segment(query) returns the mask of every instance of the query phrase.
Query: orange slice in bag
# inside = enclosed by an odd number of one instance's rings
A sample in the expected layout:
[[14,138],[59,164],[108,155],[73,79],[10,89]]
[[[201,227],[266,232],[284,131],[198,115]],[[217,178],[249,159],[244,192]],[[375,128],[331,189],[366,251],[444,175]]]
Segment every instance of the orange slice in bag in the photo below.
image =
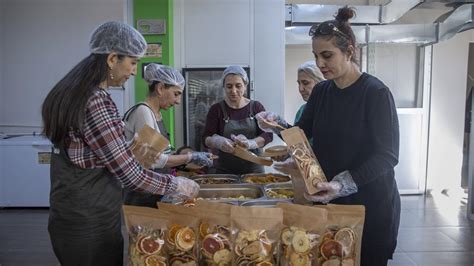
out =
[[333,240],[328,240],[322,244],[320,248],[320,252],[325,259],[331,259],[335,257],[338,258],[342,258],[343,256],[343,247],[341,243],[337,241]]
[[145,266],[166,266],[166,258],[161,256],[152,255],[147,257],[146,256],[144,263],[145,261]]
[[202,248],[204,252],[205,255],[211,259],[214,254],[214,253],[224,248],[224,243],[218,238],[213,236],[213,235],[209,235],[205,237],[202,242]]
[[161,250],[162,246],[162,240],[156,239],[150,236],[147,236],[140,239],[139,244],[140,250],[142,250],[144,254],[152,255],[157,253]]
[[344,257],[348,257],[351,256],[355,242],[355,232],[350,228],[341,228],[334,236],[334,240],[338,241],[342,244],[344,253]]
[[181,229],[182,227],[183,226],[176,224],[172,224],[169,230],[167,239],[170,244],[174,245],[176,244],[175,241],[177,231]]
[[193,248],[196,240],[196,236],[194,232],[191,228],[187,227],[185,227],[178,230],[175,237],[175,241],[176,245],[180,250],[187,251]]
[[199,227],[199,231],[201,239],[204,239],[207,235],[212,233],[212,231],[210,225],[206,223],[201,223]]

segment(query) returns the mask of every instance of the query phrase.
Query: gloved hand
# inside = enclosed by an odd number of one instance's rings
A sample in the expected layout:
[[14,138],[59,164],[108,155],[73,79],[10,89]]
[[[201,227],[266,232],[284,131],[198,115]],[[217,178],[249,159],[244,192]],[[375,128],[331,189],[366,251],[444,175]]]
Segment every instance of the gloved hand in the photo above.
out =
[[[265,132],[272,132],[276,134],[279,134],[283,129],[284,128],[288,128],[289,126],[287,122],[281,117],[277,114],[273,112],[270,112],[264,111],[255,115],[256,120],[257,118],[257,123],[261,130]],[[274,126],[278,124],[278,127]]]
[[164,195],[172,199],[184,200],[193,198],[197,197],[200,187],[196,182],[185,177],[177,176],[178,177],[173,177],[172,181],[176,186],[176,190],[173,191],[169,193],[167,193]]
[[251,149],[257,149],[258,147],[258,146],[257,142],[253,139],[249,139],[245,136],[241,134],[237,135],[231,134],[231,139],[237,144],[243,147],[248,150]]
[[211,143],[212,141],[213,146],[224,152],[231,153],[235,152],[234,151],[234,145],[233,141],[220,135],[215,134],[211,137],[210,138]]
[[317,184],[317,189],[318,187],[319,192],[313,195],[308,195],[310,194],[305,193],[305,198],[308,200],[318,202],[327,203],[334,199],[347,196],[356,193],[358,190],[357,186],[354,181],[350,172],[346,170],[346,171],[342,172],[337,175],[329,182],[321,182]]
[[285,174],[290,175],[292,171],[297,170],[297,166],[294,161],[290,156],[289,158],[282,162],[273,162],[272,167],[276,170]]
[[208,167],[212,166],[213,162],[212,158],[212,154],[207,152],[190,152],[192,153],[188,153],[188,163],[193,163],[200,166]]

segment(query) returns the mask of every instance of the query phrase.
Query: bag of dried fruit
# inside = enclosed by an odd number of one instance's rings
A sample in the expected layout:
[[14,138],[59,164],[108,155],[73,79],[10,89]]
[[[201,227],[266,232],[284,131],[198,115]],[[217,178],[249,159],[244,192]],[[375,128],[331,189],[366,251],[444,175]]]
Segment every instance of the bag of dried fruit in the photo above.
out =
[[278,241],[283,224],[283,213],[282,209],[276,208],[261,208],[251,207],[231,206],[231,221],[232,237],[234,245],[233,250],[233,265],[253,265],[264,266],[277,265],[278,252]]
[[324,233],[320,242],[319,251],[320,249],[319,256],[317,265],[326,266],[338,265],[351,266],[360,266],[361,243],[365,216],[365,207],[361,205],[343,205],[329,204],[315,206],[315,208],[319,208],[327,210],[328,215],[328,219]]
[[318,248],[327,222],[327,212],[325,209],[286,203],[278,203],[277,207],[283,209],[283,223],[284,227],[280,236],[280,256],[279,265],[304,266],[311,265],[315,265],[319,256],[319,252]]
[[128,265],[132,266],[153,265],[163,266],[168,265],[168,254],[167,249],[165,246],[165,236],[168,229],[168,225],[169,213],[163,212],[159,212],[155,209],[143,207],[130,206],[124,205],[123,208],[126,226],[129,237],[128,260]]

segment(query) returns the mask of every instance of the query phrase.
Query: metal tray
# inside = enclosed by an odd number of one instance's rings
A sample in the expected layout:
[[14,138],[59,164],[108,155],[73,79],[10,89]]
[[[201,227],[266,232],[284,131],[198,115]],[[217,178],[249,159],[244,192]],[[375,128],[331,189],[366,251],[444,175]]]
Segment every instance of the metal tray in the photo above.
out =
[[264,198],[264,192],[262,187],[257,185],[251,184],[215,184],[211,185],[201,185],[199,193],[197,197],[198,198],[215,201],[236,202],[240,203],[246,201]]
[[[276,173],[255,173],[253,174],[246,174],[241,176],[241,179],[243,183],[259,184],[262,185],[278,183],[286,183],[291,182],[291,178],[287,175]],[[255,182],[251,182],[247,179],[251,178]],[[273,178],[269,178],[270,175],[274,177],[272,181],[271,179]]]
[[[278,184],[269,184],[264,186],[265,197],[268,199],[287,199],[292,200],[294,197],[294,189],[292,183],[282,183]],[[279,190],[282,191],[282,190],[287,192],[289,191],[293,192],[293,197],[287,197],[289,198],[275,196],[271,194],[269,194],[269,191],[273,191],[278,192]]]
[[292,201],[288,199],[262,199],[260,200],[253,200],[247,201],[242,203],[241,206],[254,207],[276,207],[276,204],[281,202],[286,203],[292,203]]
[[241,183],[239,176],[235,175],[219,174],[209,175],[195,175],[191,177],[190,178],[200,185],[219,184],[232,184]]

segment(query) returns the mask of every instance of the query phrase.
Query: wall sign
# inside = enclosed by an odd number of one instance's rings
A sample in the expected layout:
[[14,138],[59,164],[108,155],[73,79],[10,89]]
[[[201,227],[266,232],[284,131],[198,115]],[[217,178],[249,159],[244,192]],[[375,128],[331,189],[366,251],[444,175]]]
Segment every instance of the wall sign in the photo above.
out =
[[163,19],[141,19],[137,20],[137,30],[144,35],[163,34],[161,35],[166,34],[166,21]]

